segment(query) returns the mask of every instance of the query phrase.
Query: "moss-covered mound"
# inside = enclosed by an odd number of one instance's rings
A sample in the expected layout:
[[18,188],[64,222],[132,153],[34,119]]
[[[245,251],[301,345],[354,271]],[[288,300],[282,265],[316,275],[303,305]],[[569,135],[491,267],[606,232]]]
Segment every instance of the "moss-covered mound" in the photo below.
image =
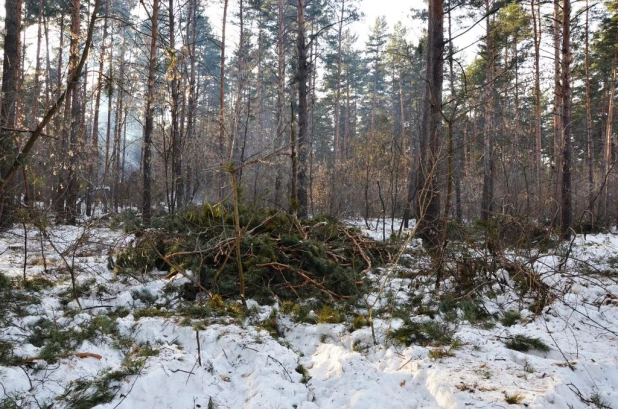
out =
[[[252,210],[244,208],[240,212],[242,264],[245,276],[246,296],[262,302],[303,298],[321,295],[338,298],[354,297],[365,292],[363,272],[370,266],[376,266],[387,263],[390,257],[389,245],[372,241],[362,236],[359,231],[328,217],[319,217],[309,220],[300,220],[287,214],[270,210]],[[238,274],[236,261],[233,213],[223,208],[206,205],[159,220],[156,228],[137,230],[135,242],[119,254],[116,264],[117,272],[131,274],[148,271],[155,268],[176,273],[192,272],[196,276],[199,271],[199,286],[195,285],[195,291],[211,291],[226,297],[235,297],[238,293]]]

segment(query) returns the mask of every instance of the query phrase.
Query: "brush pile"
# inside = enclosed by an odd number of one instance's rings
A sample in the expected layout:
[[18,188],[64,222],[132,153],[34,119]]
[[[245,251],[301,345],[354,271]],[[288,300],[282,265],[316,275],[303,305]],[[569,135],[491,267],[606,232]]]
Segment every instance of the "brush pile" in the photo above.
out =
[[[393,253],[393,245],[374,241],[362,236],[360,231],[328,217],[319,217],[309,220],[299,220],[293,216],[276,211],[252,210],[245,208],[240,210],[240,244],[242,264],[245,277],[246,296],[260,302],[294,300],[325,296],[340,299],[353,299],[368,291],[364,273],[374,267],[388,263]],[[201,291],[233,298],[238,294],[238,269],[236,261],[233,213],[219,206],[204,205],[158,221],[155,228],[144,229],[127,225],[137,238],[118,255],[115,265],[117,273],[131,274],[142,273],[154,268],[174,274],[190,275],[195,285],[186,292],[189,299]]]

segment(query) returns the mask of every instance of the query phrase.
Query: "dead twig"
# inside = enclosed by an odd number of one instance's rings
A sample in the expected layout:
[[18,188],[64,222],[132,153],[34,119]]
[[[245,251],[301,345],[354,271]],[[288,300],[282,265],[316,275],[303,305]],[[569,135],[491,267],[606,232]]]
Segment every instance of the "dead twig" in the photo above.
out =
[[271,359],[280,365],[283,369],[288,377],[291,383],[292,382],[293,384],[293,381],[290,374],[288,372],[282,363],[278,360],[270,355],[269,356],[268,354],[267,359]]
[[256,264],[257,267],[270,267],[278,271],[290,270],[298,274],[310,283],[326,294],[334,298],[345,300],[349,299],[349,296],[340,295],[333,292],[329,290],[321,284],[307,275],[307,273],[302,271],[298,269],[295,269],[289,265],[277,262],[272,262],[270,263]]

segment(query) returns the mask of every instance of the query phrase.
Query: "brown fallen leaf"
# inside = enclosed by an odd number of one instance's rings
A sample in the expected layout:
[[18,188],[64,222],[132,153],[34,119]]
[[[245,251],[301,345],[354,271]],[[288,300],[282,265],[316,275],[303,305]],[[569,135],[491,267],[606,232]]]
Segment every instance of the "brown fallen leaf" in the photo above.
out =
[[224,382],[231,382],[231,379],[225,375],[221,374],[220,377]]

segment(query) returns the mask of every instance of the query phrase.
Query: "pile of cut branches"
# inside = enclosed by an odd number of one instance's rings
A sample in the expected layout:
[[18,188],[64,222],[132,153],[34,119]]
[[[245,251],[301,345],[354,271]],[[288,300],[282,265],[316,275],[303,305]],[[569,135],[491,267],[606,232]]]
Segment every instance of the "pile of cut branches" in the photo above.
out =
[[[245,208],[240,210],[241,239],[240,250],[247,297],[262,302],[292,300],[313,297],[325,297],[343,299],[354,298],[366,291],[365,269],[389,263],[393,250],[390,245],[374,241],[362,236],[359,231],[331,218],[319,217],[309,220],[300,220],[287,214],[270,210],[252,210]],[[193,277],[195,293],[202,291],[227,297],[236,297],[239,289],[233,214],[221,206],[206,205],[160,220],[156,228],[137,230],[135,241],[117,256],[116,272],[131,274],[157,269]]]

